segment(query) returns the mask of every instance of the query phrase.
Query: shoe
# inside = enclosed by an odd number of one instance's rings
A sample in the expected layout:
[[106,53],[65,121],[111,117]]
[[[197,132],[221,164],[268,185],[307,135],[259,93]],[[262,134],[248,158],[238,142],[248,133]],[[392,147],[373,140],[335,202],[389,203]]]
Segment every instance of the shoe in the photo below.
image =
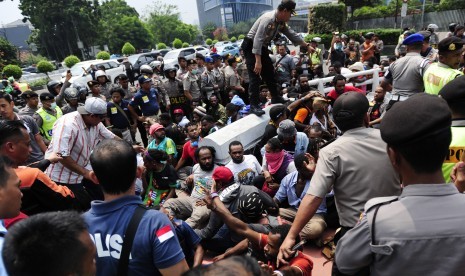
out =
[[252,114],[256,114],[255,115],[260,117],[261,116],[265,114],[265,113],[259,106],[251,105],[250,107],[250,111],[248,111]]
[[279,103],[284,104],[286,101],[283,97],[279,96],[275,97],[272,97],[271,102],[271,104],[277,104]]

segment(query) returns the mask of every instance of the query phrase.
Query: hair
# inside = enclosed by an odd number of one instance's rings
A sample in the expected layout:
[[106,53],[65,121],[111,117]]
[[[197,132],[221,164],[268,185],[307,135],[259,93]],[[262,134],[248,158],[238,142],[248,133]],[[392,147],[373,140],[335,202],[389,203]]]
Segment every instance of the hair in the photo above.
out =
[[186,131],[189,127],[194,127],[198,128],[198,124],[194,122],[189,122],[185,127]]
[[303,154],[298,154],[298,155],[294,157],[294,162],[295,166],[298,171],[303,169],[306,165],[306,164],[304,163],[309,161],[307,157],[306,158],[305,153],[301,153]]
[[408,50],[419,51],[421,50],[423,46],[423,42],[415,42],[417,43],[413,43],[409,45],[407,45],[407,48]]
[[[283,243],[291,228],[291,225],[289,224],[284,224],[280,225],[271,229],[269,233],[272,234],[279,234],[280,236],[280,245]],[[300,242],[300,238],[298,234],[295,242],[298,243]]]
[[338,82],[337,81],[343,80],[346,81],[346,77],[342,76],[344,75],[338,74],[336,75],[335,75],[332,81],[332,82],[334,85]]
[[281,151],[283,148],[281,143],[279,139],[275,137],[268,139],[267,143],[270,147],[272,151]]
[[23,135],[22,130],[27,130],[26,128],[21,121],[17,120],[0,120],[0,147],[4,145],[6,142],[14,140],[14,138],[22,137]]
[[338,68],[339,68],[343,67],[341,62],[337,61],[332,64],[335,69]]
[[200,120],[204,121],[204,120],[211,123],[215,123],[216,121],[213,116],[209,115],[207,115],[201,118],[203,119]]
[[456,35],[458,31],[465,29],[465,26],[461,25],[457,25],[455,28],[454,35]]
[[114,92],[120,93],[121,97],[124,97],[125,96],[125,92],[124,92],[123,88],[122,88],[118,86],[112,86],[109,92],[111,96]]
[[298,78],[299,78],[300,81],[300,78],[304,77],[309,78],[309,75],[304,73],[302,74],[300,74]]
[[215,148],[214,148],[210,146],[200,146],[202,147],[198,147],[195,151],[194,154],[195,160],[199,160],[200,151],[205,150],[205,149],[209,150],[212,155],[212,159],[214,160],[215,159],[215,155],[216,151]]
[[[254,276],[258,276],[262,275],[260,267],[256,259],[252,257],[243,255],[245,256],[232,256],[207,266],[198,266],[183,273],[182,276],[211,276],[215,275],[232,276],[240,275],[241,271],[237,271],[237,268],[240,267]],[[237,266],[230,263],[237,263]]]
[[239,107],[232,103],[228,103],[227,105],[226,103],[225,109],[228,111],[238,111],[240,107]]
[[9,171],[8,173],[7,169],[12,167],[12,163],[11,161],[8,157],[0,155],[0,188],[1,188],[5,187],[8,180],[10,176]]
[[241,142],[236,140],[237,141],[232,141],[229,145],[228,149],[230,150],[228,151],[231,151],[231,147],[234,146],[239,146],[243,147],[243,146]]
[[228,65],[231,66],[235,63],[237,62],[235,58],[236,57],[231,57],[233,58],[229,58],[227,61]]
[[63,211],[38,214],[30,217],[17,223],[9,229],[4,241],[2,252],[5,267],[9,275],[46,275],[57,276],[73,274],[80,275],[84,259],[90,252],[80,239],[81,234],[87,232],[87,226],[83,219],[77,212],[71,211]]
[[156,149],[148,149],[147,152],[151,159],[159,163],[159,161],[167,161],[169,158],[168,154],[164,151],[163,151]]
[[114,128],[110,130],[112,131],[111,132],[118,137],[122,139],[124,139],[123,133],[121,129],[118,129]]
[[171,121],[171,115],[170,117],[169,113],[162,113],[159,115],[159,119],[162,120]]
[[104,192],[108,194],[120,194],[129,190],[135,179],[136,175],[137,162],[135,149],[125,141],[119,141],[111,139],[106,139],[101,142],[93,151],[90,157],[90,162],[96,176]]
[[416,143],[410,143],[406,145],[396,146],[391,146],[395,149],[402,155],[416,173],[429,173],[440,170],[445,159],[449,154],[449,147],[452,137],[451,129],[447,128],[440,132],[415,142]]
[[119,74],[117,78],[119,78],[119,80],[128,80],[129,79],[127,75],[125,74],[120,74],[120,76]]
[[5,92],[0,92],[0,99],[4,99],[9,103],[11,103],[13,100],[12,96],[9,94]]
[[387,59],[392,62],[393,62],[397,60],[397,57],[395,56],[391,56]]

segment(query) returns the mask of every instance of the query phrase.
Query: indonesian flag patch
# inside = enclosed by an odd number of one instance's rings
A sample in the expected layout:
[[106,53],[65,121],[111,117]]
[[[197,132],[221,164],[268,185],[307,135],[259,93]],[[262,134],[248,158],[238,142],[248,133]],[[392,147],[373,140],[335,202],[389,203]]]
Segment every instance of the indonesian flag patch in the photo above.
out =
[[161,228],[156,232],[156,236],[158,237],[160,243],[162,243],[171,238],[175,235],[174,234],[169,225],[167,225]]

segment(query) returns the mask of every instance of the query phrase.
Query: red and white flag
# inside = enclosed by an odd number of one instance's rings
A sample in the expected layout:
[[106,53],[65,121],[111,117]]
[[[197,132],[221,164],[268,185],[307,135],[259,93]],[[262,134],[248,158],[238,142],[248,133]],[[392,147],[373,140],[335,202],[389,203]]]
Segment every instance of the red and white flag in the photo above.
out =
[[167,225],[161,228],[156,232],[156,236],[158,237],[160,243],[162,243],[171,238],[174,237],[174,234],[169,225]]

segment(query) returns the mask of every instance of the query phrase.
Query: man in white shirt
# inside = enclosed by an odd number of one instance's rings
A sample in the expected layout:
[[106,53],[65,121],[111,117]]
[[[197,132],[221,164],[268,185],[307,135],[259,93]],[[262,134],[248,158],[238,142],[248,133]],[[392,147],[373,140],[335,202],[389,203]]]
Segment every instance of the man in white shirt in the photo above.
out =
[[229,144],[229,153],[231,158],[230,162],[225,165],[232,171],[236,183],[240,183],[242,185],[253,185],[253,179],[258,175],[262,174],[262,169],[260,164],[254,155],[244,155],[244,151],[243,146],[240,141],[234,141]]

